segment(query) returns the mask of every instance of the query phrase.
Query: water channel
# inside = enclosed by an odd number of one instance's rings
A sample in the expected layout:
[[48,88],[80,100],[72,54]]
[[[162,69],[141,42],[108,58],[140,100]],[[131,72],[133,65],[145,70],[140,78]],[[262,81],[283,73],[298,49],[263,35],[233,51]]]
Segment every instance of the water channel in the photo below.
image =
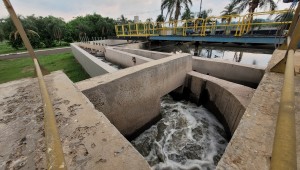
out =
[[[136,149],[143,155],[153,169],[158,170],[164,169],[171,170],[206,170],[215,169],[219,160],[222,156],[229,141],[227,137],[223,126],[210,111],[201,106],[199,107],[194,104],[187,101],[175,101],[169,96],[162,97],[161,110],[162,119],[131,142]],[[273,49],[266,48],[264,49],[258,49],[251,47],[245,47],[239,48],[233,47],[211,46],[212,45],[205,46],[199,45],[197,49],[193,43],[180,43],[182,44],[168,45],[163,47],[157,46],[152,46],[151,50],[155,51],[177,53],[189,53],[195,56],[220,60],[224,60],[230,62],[234,62],[265,68],[270,60]]]
[[[223,126],[210,111],[205,108],[186,101],[175,101],[168,95],[161,98],[161,111],[162,119],[141,134],[131,142],[136,149],[145,157],[152,169],[157,170],[210,170],[215,169],[219,161],[222,156],[229,141]],[[272,49],[264,49],[244,48],[213,46],[199,46],[196,49],[194,44],[188,43],[168,45],[163,47],[157,46],[152,46],[151,50],[156,51],[176,53],[188,53],[200,57],[209,58],[231,62],[237,62],[248,65],[254,65],[262,68],[266,67],[273,51]],[[107,63],[118,69],[122,68],[109,62]],[[104,62],[108,62],[103,57],[96,57]]]
[[177,53],[189,53],[195,56],[214,59],[219,60],[224,60],[230,62],[237,62],[242,64],[255,66],[263,68],[266,68],[269,61],[270,61],[272,54],[275,48],[271,46],[244,46],[235,44],[231,44],[227,46],[225,46],[218,44],[201,44],[197,47],[192,43],[178,43],[176,44],[167,45],[161,46],[153,46],[148,49],[155,51]]
[[175,101],[169,96],[162,97],[161,110],[162,119],[135,139],[136,140],[131,141],[134,147],[145,157],[152,169],[159,170],[163,169],[174,170],[196,170],[200,169],[206,170],[215,168],[223,153],[226,147],[228,142],[224,128],[213,115],[213,114],[203,107],[199,107],[194,104],[187,101]]

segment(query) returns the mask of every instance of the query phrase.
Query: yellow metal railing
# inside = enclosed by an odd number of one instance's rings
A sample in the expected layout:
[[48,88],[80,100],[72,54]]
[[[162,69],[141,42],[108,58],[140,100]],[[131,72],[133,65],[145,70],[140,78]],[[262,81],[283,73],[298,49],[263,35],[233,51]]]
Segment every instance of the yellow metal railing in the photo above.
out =
[[266,20],[260,23],[255,22],[255,19],[264,18],[268,18],[269,16],[273,16],[290,12],[287,10],[277,10],[279,11],[274,11],[251,13],[243,15],[236,15],[217,16],[219,17],[212,16],[205,19],[201,18],[187,20],[183,20],[162,22],[131,23],[120,25],[115,25],[116,36],[127,36],[131,37],[135,36],[144,37],[162,35],[169,35],[192,36],[200,36],[215,35],[219,30],[223,30],[222,34],[228,35],[232,33],[236,36],[243,36],[256,27],[266,26],[273,27],[281,26],[291,24],[291,21],[278,22],[270,20],[271,21]]
[[288,35],[286,46],[287,46],[285,57],[280,63],[277,67],[285,66],[285,68],[274,68],[277,70],[284,70],[284,82],[281,94],[279,109],[278,114],[275,134],[271,162],[271,170],[297,170],[297,153],[296,140],[295,105],[295,66],[294,62],[295,58],[295,52],[297,49],[298,44],[300,40],[300,4],[298,4]]
[[52,103],[47,90],[46,84],[44,80],[42,72],[36,56],[28,38],[21,23],[16,14],[9,0],[3,0],[4,3],[12,19],[15,26],[19,32],[24,44],[28,51],[34,63],[35,68],[38,79],[40,89],[44,108],[44,118],[45,136],[45,140],[47,148],[46,151],[47,165],[46,169],[50,170],[67,169],[65,162],[60,138],[56,123],[55,115],[53,109]]

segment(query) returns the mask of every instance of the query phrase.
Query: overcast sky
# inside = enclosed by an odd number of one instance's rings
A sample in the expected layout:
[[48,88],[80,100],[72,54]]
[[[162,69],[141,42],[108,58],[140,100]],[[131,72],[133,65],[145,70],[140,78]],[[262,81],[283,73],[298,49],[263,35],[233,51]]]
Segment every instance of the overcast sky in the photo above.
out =
[[[37,16],[45,16],[52,15],[57,17],[61,17],[68,21],[77,16],[83,16],[87,14],[97,13],[102,15],[116,19],[122,14],[129,19],[133,19],[134,15],[138,15],[142,21],[148,18],[156,19],[156,16],[160,14],[160,6],[161,0],[10,0],[15,9],[17,14],[21,15],[26,16],[34,14]],[[213,15],[220,15],[220,13],[223,9],[231,0],[203,0],[203,9],[213,9]],[[200,0],[193,0],[192,12],[199,12],[200,4]],[[8,14],[2,1],[0,4],[0,18],[8,16]],[[281,2],[282,0],[278,4],[278,9],[284,9],[289,7],[289,4],[285,4]]]

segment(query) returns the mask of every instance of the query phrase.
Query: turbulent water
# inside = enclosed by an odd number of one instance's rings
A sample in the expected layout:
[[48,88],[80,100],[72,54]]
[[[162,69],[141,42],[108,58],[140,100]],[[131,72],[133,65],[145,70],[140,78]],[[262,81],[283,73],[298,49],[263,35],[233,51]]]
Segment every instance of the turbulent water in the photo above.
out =
[[158,123],[147,130],[134,140],[131,142],[134,146],[146,159],[152,168],[156,170],[162,169],[179,170],[195,170],[200,169],[206,170],[215,168],[223,153],[227,145],[226,134],[223,127],[209,111],[202,107],[198,107],[191,103],[184,101],[177,102],[173,101],[171,97],[167,96],[162,99],[161,108],[162,119]]

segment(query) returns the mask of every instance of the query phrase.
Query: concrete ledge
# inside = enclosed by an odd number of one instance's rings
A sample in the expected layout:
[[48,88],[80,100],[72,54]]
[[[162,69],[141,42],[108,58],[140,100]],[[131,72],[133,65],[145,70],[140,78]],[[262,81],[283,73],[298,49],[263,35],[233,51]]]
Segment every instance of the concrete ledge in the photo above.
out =
[[253,66],[245,65],[238,63],[229,62],[212,59],[208,59],[197,57],[193,57],[193,70],[200,73],[205,74],[229,81],[252,87],[257,87],[263,76],[265,71],[263,68]]
[[[218,170],[230,169],[234,170],[243,169],[252,169],[269,170],[275,132],[280,99],[284,78],[283,74],[269,72],[268,68],[262,80],[244,114],[236,131],[226,149],[217,167]],[[295,112],[296,124],[297,166],[300,167],[300,126],[300,83],[300,78],[298,74],[295,78]],[[284,55],[284,51],[276,50],[273,55],[268,67],[269,69],[276,64]],[[299,53],[295,55],[299,55]]]
[[155,60],[161,59],[172,55],[173,54],[168,53],[158,52],[146,50],[138,49],[121,48],[113,48],[115,49],[129,53],[135,54],[136,55],[141,56]]
[[108,118],[119,130],[124,135],[130,135],[145,125],[150,121],[154,119],[159,115],[160,103],[160,97],[183,85],[185,81],[186,75],[192,68],[192,56],[185,54],[181,54],[159,60],[155,60],[151,62],[121,70],[117,72],[89,79],[76,84],[81,91],[86,95],[99,111],[102,111]]
[[210,76],[199,73],[193,71],[188,73],[188,88],[190,89],[192,100],[198,103],[205,91],[208,92],[208,99],[203,100],[208,100],[215,104],[220,113],[222,114],[226,121],[229,127],[231,134],[235,134],[234,133],[255,91],[254,89],[241,85],[230,82]]
[[137,65],[139,65],[148,62],[153,61],[152,59],[148,58],[133,54],[126,52],[118,50],[120,49],[115,49],[111,47],[106,47],[105,57],[106,59],[107,60],[115,64],[119,65],[123,67],[131,67]]
[[87,52],[81,48],[76,44],[71,44],[71,48],[74,55],[77,60],[85,70],[91,77],[93,77],[117,71],[117,69],[103,62]]
[[[85,169],[96,170],[100,169],[107,170],[129,170],[150,169],[149,165],[144,159],[133,147],[119,132],[101,112],[97,111],[85,96],[75,88],[73,84],[64,73],[59,71],[46,76],[45,77],[53,104],[61,137],[66,164],[68,169]],[[44,140],[43,110],[37,79],[28,78],[0,85],[0,128],[1,132],[0,141],[1,154],[0,161],[0,169],[46,169],[46,161],[45,152],[47,151]]]

